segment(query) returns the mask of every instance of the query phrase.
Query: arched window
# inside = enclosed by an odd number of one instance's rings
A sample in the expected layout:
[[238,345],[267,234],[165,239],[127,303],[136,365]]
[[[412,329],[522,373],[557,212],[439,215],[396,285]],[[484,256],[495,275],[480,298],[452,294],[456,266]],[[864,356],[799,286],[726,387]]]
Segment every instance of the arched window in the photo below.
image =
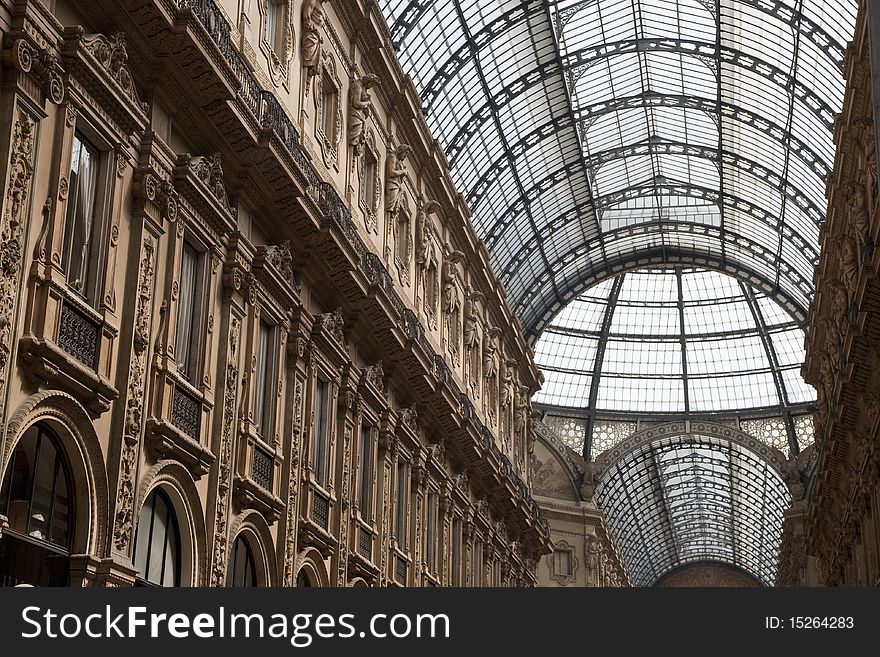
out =
[[239,534],[234,543],[230,562],[227,571],[227,586],[232,587],[252,587],[256,586],[256,572],[255,563],[249,542],[242,534]]
[[305,568],[302,568],[297,575],[296,584],[297,587],[311,587],[312,584],[308,575]]
[[7,516],[10,530],[51,544],[69,551],[74,533],[74,513],[70,471],[63,450],[54,434],[44,424],[38,423],[29,428],[22,437],[14,451],[0,490],[0,514]]
[[177,518],[168,495],[160,489],[156,489],[147,498],[140,512],[135,545],[134,565],[139,569],[142,582],[162,586],[180,586],[181,576],[181,564],[180,535]]

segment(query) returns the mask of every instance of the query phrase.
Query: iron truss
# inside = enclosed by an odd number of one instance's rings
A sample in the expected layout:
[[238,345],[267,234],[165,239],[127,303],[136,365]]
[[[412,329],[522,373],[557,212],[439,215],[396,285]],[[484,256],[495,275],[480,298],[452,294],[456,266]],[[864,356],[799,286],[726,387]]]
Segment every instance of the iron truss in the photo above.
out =
[[[833,160],[832,126],[842,100],[845,45],[852,36],[856,6],[855,0],[840,0],[837,11],[813,11],[810,4],[783,0],[701,0],[697,4],[664,0],[501,0],[489,4],[475,0],[380,0],[398,55],[421,93],[430,127],[445,146],[455,182],[470,204],[472,219],[530,339],[535,340],[548,319],[589,282],[660,253],[721,268],[768,292],[799,315],[811,298],[819,226],[824,219],[824,188]],[[664,218],[670,203],[683,196],[713,205],[718,225],[704,226],[693,215]],[[622,230],[604,218],[632,213],[641,198],[657,208],[657,217],[643,216],[640,230]]]
[[754,451],[736,442],[715,437],[696,435],[682,435],[638,445],[605,470],[599,479],[596,491],[597,500],[616,539],[636,585],[650,586],[676,567],[705,561],[728,563],[740,567],[768,586],[774,582],[784,511],[790,503],[789,493],[776,467]]
[[[614,413],[619,417],[700,417],[712,413],[771,412],[785,421],[789,453],[799,453],[792,417],[815,400],[814,391],[803,382],[799,374],[805,329],[769,296],[756,292],[749,284],[717,272],[677,266],[660,271],[644,270],[616,275],[610,284],[586,291],[545,328],[535,347],[535,358],[546,379],[534,402],[542,407],[572,410],[590,419]],[[657,400],[650,395],[655,388],[666,394]],[[593,455],[585,442],[585,459]]]

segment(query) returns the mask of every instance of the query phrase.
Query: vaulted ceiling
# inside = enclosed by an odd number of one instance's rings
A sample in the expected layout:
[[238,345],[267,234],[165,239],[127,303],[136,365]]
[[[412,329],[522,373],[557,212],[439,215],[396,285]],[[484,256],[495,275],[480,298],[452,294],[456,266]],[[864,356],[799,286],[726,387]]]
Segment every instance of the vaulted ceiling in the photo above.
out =
[[780,302],[799,323],[805,323],[825,206],[824,187],[834,159],[833,123],[842,103],[844,51],[853,29],[857,4],[850,0],[388,0],[380,0],[400,60],[422,96],[428,124],[446,150],[454,180],[470,205],[474,227],[489,249],[495,268],[530,341],[577,294],[618,272],[661,263],[683,263],[725,271]]

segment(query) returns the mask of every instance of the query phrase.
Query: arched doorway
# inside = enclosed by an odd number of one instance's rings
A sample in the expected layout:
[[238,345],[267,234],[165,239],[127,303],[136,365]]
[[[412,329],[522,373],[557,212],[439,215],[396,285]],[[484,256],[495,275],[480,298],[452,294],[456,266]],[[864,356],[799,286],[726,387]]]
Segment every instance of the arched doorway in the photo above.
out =
[[152,491],[145,501],[140,511],[135,542],[134,564],[140,572],[137,582],[141,585],[166,586],[181,586],[181,550],[180,531],[177,516],[170,498],[160,487]]
[[257,586],[256,564],[250,544],[242,531],[237,537],[234,543],[230,560],[227,570],[227,587],[253,587]]
[[4,529],[0,541],[0,586],[27,584],[42,586],[67,586],[69,581],[70,552],[75,534],[75,501],[70,464],[58,438],[46,424],[38,422],[27,429],[15,447],[0,488],[0,514],[7,517],[8,527]]

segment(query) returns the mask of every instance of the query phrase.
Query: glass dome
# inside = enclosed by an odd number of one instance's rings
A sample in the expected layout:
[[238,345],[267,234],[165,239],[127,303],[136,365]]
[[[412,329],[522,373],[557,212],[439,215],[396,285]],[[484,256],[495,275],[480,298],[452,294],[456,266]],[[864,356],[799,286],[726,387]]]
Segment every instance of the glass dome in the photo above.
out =
[[572,301],[546,327],[535,347],[536,360],[546,380],[534,400],[539,405],[617,414],[662,414],[679,415],[738,412],[771,408],[788,409],[814,402],[815,390],[804,382],[799,371],[804,358],[804,328],[767,295],[730,276],[711,270],[676,267],[662,270],[646,269],[618,275],[591,288]]

